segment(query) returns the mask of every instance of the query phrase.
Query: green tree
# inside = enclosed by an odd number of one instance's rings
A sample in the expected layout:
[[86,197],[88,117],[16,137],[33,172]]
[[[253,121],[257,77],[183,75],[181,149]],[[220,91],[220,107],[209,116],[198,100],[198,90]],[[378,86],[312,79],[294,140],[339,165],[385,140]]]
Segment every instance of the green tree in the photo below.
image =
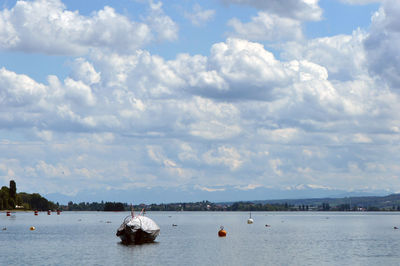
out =
[[15,202],[13,198],[12,200],[11,196],[8,200],[8,205],[10,209],[15,209]]
[[325,211],[329,211],[331,207],[330,207],[329,203],[322,203],[322,210]]
[[9,188],[5,186],[3,186],[0,191],[0,198],[2,199],[2,203],[3,203],[2,209],[9,209],[9,201],[8,203],[9,197]]
[[119,202],[106,202],[104,206],[104,211],[123,211],[125,210],[124,207],[123,203]]
[[9,193],[10,198],[14,200],[15,203],[16,201],[16,197],[17,195],[16,190],[17,192],[16,186],[16,182],[14,180],[10,180],[10,184]]
[[28,203],[30,207],[31,208],[35,210],[39,210],[43,211],[47,210],[56,209],[56,205],[53,202],[49,201],[37,193],[30,194],[26,193],[19,193],[24,203]]

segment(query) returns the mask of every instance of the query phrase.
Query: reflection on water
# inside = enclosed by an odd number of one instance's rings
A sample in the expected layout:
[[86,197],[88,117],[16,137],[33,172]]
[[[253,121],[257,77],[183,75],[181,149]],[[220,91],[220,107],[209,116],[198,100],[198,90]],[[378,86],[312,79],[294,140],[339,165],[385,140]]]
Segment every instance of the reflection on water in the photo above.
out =
[[[0,228],[7,228],[0,232],[0,243],[3,263],[14,265],[125,265],[129,264],[140,265],[373,265],[379,263],[383,265],[398,265],[400,258],[398,250],[400,243],[400,230],[393,230],[394,226],[400,226],[400,215],[396,213],[331,213],[321,212],[257,212],[251,214],[255,224],[247,224],[248,213],[234,212],[230,213],[214,212],[155,212],[146,214],[158,223],[161,230],[156,242],[129,246],[123,245],[115,234],[118,227],[129,213],[77,212],[64,212],[60,215],[48,215],[44,212],[35,217],[31,211],[26,213],[16,213],[11,217],[7,217],[5,213],[0,213]],[[227,232],[227,237],[219,238],[217,234],[222,224]],[[29,230],[31,226],[36,227],[34,231]]]

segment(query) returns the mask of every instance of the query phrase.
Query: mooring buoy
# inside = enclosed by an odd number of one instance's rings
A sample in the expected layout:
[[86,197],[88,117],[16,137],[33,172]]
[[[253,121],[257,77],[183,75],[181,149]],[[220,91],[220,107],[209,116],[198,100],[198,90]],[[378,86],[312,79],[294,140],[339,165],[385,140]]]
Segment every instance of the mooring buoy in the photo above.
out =
[[227,232],[225,231],[223,226],[221,226],[219,231],[218,232],[218,236],[221,237],[226,237]]

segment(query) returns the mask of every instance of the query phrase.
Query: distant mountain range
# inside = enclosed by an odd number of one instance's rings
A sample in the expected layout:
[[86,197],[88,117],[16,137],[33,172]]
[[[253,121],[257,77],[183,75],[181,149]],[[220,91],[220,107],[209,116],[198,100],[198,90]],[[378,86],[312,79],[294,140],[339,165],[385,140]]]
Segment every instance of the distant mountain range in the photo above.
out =
[[88,190],[82,191],[73,196],[56,193],[45,194],[45,197],[50,200],[62,204],[67,204],[70,200],[75,203],[84,202],[99,202],[103,201],[120,202],[138,204],[143,203],[147,204],[156,203],[191,202],[196,202],[206,200],[213,202],[235,202],[239,201],[266,202],[290,202],[303,204],[303,202],[317,202],[321,199],[324,199],[326,203],[330,203],[330,200],[341,198],[354,198],[353,203],[357,202],[357,198],[362,197],[372,197],[385,196],[391,193],[390,191],[350,191],[320,188],[315,188],[305,185],[299,185],[288,189],[278,189],[266,188],[242,189],[234,187],[227,187],[214,189],[196,188],[198,189],[189,188],[185,189],[179,188],[164,188],[158,187],[149,189],[145,188],[139,188],[127,190]]

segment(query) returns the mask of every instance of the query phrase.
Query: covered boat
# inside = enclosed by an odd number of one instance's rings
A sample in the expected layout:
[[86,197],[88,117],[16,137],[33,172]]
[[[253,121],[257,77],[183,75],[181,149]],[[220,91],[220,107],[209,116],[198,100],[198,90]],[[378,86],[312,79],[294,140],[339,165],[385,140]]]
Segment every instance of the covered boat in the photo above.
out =
[[134,216],[133,209],[131,215],[126,217],[121,225],[118,229],[116,235],[120,237],[120,238],[124,244],[140,244],[149,242],[153,242],[159,234],[160,230],[159,226],[151,219],[142,215],[143,214],[143,210],[138,216]]

